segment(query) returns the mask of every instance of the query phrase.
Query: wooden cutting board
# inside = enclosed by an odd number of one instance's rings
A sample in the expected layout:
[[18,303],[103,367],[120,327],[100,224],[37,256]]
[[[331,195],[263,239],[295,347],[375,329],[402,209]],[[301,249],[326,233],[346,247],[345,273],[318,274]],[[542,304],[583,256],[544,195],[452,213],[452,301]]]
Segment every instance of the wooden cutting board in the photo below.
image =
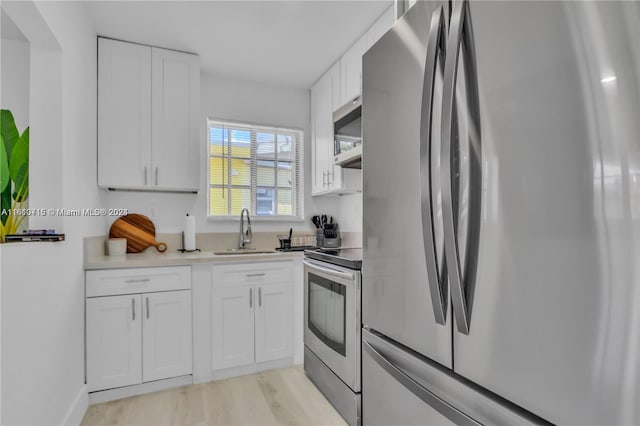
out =
[[128,214],[117,219],[112,225],[109,232],[109,238],[127,238],[127,253],[137,253],[141,252],[150,246],[154,246],[159,252],[164,252],[167,248],[166,243],[155,241],[155,226],[149,218],[140,214]]

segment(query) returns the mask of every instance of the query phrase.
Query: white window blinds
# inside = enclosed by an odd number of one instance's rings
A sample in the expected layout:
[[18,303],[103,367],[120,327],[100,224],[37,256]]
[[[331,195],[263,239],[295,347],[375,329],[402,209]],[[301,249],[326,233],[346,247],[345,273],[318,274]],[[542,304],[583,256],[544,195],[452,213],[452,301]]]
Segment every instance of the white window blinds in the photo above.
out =
[[301,152],[303,132],[298,130],[208,119],[209,189],[208,217],[225,217],[239,215],[243,208],[248,208],[254,217],[302,218],[301,172]]

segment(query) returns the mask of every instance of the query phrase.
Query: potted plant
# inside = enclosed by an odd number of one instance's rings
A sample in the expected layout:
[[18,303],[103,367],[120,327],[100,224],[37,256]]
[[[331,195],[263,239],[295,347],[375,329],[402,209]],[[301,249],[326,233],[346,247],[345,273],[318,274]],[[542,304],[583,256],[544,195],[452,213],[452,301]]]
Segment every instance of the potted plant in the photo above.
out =
[[15,234],[28,216],[23,210],[29,194],[29,126],[20,134],[16,126],[13,115],[10,110],[2,109],[0,113],[0,194],[1,198],[0,211],[0,241],[4,242],[5,234]]

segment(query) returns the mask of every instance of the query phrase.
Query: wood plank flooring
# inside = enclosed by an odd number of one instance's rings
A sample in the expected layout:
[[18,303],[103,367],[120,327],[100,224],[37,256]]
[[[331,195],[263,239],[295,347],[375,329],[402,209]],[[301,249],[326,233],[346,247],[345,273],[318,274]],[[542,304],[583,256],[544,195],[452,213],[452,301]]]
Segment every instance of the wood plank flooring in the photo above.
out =
[[347,425],[331,405],[305,375],[301,365],[284,369],[274,370],[201,384],[188,386],[89,406],[81,425],[275,425]]

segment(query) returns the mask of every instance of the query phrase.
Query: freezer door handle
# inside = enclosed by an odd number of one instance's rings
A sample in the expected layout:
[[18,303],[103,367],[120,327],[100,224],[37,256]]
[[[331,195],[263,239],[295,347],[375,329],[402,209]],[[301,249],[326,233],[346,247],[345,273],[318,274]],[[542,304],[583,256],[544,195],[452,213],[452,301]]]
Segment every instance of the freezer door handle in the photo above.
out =
[[[481,184],[482,180],[480,115],[475,47],[468,0],[455,3],[450,26],[445,67],[445,75],[443,93],[441,171],[443,218],[445,246],[445,257],[450,281],[453,310],[458,331],[464,334],[469,334],[471,312],[477,267],[481,208]],[[469,154],[469,180],[468,219],[464,276],[461,271],[457,232],[458,198],[457,189],[458,185],[456,153],[452,147],[458,130],[457,115],[459,111],[468,111],[468,121],[470,145]],[[465,81],[467,104],[463,109],[456,106],[456,86],[459,52],[464,55]]]
[[[441,6],[432,14],[426,58],[423,87],[420,130],[420,185],[421,207],[422,231],[429,289],[436,322],[444,325],[446,321],[448,301],[448,293],[446,273],[446,268],[442,271],[438,271],[438,266],[433,215],[433,198],[431,193],[432,183],[431,173],[432,139],[433,100],[435,81],[437,71],[444,72],[443,66],[446,49],[446,32],[443,6]],[[440,57],[441,70],[436,69],[437,58]]]
[[480,425],[480,424],[439,397],[435,394],[424,387],[413,379],[397,366],[378,351],[368,342],[363,340],[363,348],[374,361],[397,381],[413,394],[420,399],[453,422],[458,425]]

